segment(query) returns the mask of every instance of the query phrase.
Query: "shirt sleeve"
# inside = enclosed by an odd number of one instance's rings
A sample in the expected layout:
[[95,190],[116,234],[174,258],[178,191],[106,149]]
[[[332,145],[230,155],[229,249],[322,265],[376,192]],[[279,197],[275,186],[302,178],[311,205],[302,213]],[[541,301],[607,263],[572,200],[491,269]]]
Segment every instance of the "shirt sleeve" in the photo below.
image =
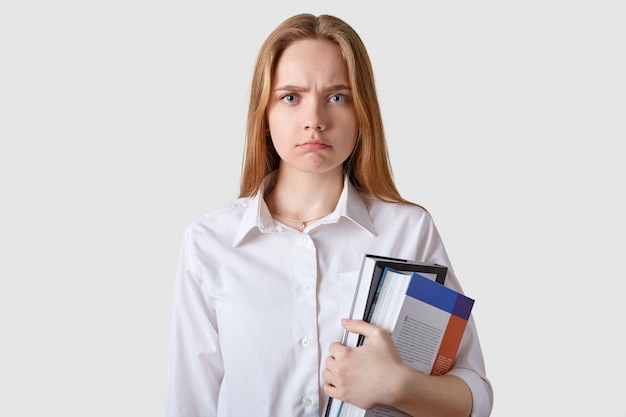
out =
[[[493,390],[490,382],[486,375],[486,369],[475,323],[472,315],[470,315],[455,361],[454,366],[448,373],[462,378],[469,387],[472,393],[473,405],[471,417],[488,417],[491,413],[493,402]],[[424,240],[425,244],[421,247],[424,251],[423,258],[431,262],[437,263],[448,266],[448,272],[446,278],[445,285],[464,293],[453,269],[440,236],[431,218],[430,228],[426,228],[427,235]]]
[[215,310],[204,288],[206,284],[206,273],[199,260],[198,246],[195,241],[190,227],[185,233],[180,253],[174,292],[171,327],[169,363],[166,398],[166,417],[216,417],[219,393],[224,371],[219,344],[219,338]]
[[492,386],[486,376],[484,361],[473,317],[470,316],[457,356],[454,366],[448,373],[454,375],[464,380],[471,390],[473,400],[472,417],[486,417],[490,415],[493,402],[493,395]]

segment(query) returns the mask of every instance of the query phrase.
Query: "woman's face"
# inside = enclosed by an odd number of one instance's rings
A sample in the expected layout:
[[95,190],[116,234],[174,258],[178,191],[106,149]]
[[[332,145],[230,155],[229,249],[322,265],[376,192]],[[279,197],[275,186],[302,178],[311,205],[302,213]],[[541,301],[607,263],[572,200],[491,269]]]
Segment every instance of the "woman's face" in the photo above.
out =
[[270,132],[274,146],[281,159],[280,168],[312,173],[341,173],[343,163],[350,155],[356,143],[358,122],[352,98],[347,66],[338,47],[327,40],[299,40],[284,50],[276,65],[267,113]]

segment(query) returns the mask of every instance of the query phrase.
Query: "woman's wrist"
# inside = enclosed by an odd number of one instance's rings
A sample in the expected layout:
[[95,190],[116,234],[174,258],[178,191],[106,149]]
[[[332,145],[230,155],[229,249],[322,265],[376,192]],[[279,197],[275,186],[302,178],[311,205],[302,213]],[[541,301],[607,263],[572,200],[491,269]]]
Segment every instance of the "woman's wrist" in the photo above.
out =
[[406,364],[402,364],[398,371],[394,376],[394,380],[390,388],[389,404],[388,405],[403,411],[408,409],[418,396],[419,391],[422,380],[426,376],[416,371]]

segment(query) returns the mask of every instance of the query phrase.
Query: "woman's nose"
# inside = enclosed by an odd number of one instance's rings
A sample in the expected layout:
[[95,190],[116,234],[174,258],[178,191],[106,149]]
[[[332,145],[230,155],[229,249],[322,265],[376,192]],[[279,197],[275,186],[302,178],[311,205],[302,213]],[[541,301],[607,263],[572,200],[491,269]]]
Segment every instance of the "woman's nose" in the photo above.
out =
[[307,130],[324,130],[327,125],[326,115],[323,106],[323,104],[316,100],[309,103],[304,120],[304,128]]

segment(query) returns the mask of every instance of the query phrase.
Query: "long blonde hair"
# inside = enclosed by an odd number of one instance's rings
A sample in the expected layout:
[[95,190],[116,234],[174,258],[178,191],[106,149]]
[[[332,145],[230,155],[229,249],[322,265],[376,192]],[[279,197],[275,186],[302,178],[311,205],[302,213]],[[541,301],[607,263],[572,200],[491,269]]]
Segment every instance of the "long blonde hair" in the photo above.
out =
[[240,197],[253,195],[258,191],[263,178],[278,167],[280,159],[272,144],[268,134],[267,110],[275,65],[282,52],[294,42],[305,39],[323,39],[331,41],[339,47],[346,62],[353,95],[353,100],[359,124],[359,131],[355,148],[352,154],[344,163],[344,169],[352,183],[358,190],[368,192],[380,200],[391,202],[408,202],[400,196],[393,179],[374,79],[372,67],[366,48],[356,31],[345,22],[335,16],[323,15],[299,14],[285,20],[270,34],[263,44],[258,54],[252,81],[247,122],[246,139],[240,188]]

